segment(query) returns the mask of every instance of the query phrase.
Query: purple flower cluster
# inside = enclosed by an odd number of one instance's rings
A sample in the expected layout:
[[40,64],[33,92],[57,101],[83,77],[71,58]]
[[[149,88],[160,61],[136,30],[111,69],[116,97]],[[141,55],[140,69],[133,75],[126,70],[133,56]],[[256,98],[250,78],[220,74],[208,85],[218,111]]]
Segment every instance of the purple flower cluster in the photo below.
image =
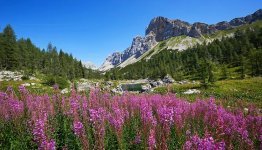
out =
[[148,103],[147,101],[143,100],[142,99],[140,107],[141,119],[142,119],[144,124],[156,126],[157,122],[155,117],[153,115],[152,108]]
[[45,121],[40,119],[39,119],[37,120],[36,120],[33,131],[34,139],[37,143],[41,144],[43,142],[41,141],[46,141],[47,138],[45,134]]
[[39,146],[39,150],[55,150],[56,148],[55,144],[56,146],[56,144],[54,140],[52,139],[48,141],[44,141],[42,142],[40,148]]
[[105,124],[106,116],[106,112],[103,108],[100,108],[96,109],[89,109],[90,117],[90,121],[93,125],[93,126],[95,129],[97,136],[101,137],[100,138],[104,137],[105,133]]
[[96,141],[96,145],[97,149],[104,149],[104,144],[105,128],[105,123],[107,116],[106,110],[104,108],[100,107],[101,108],[89,109],[90,119],[90,121],[95,131],[95,138],[97,139]]
[[21,101],[20,101],[13,96],[8,96],[8,95],[4,93],[0,93],[0,117],[1,119],[8,120],[22,117],[24,112],[24,103]]
[[28,92],[24,86],[22,85],[20,86],[19,87],[19,92],[22,94],[28,94]]
[[119,108],[113,108],[112,112],[110,114],[109,112],[108,119],[110,123],[114,128],[117,131],[118,135],[121,131],[122,133],[122,128],[125,121],[125,111]]
[[79,104],[78,99],[77,99],[74,97],[70,99],[70,110],[69,114],[74,115],[77,113],[80,107]]
[[48,139],[48,138],[45,132],[47,131],[45,131],[46,129],[45,124],[46,120],[42,119],[38,119],[38,121],[37,119],[34,125],[33,133],[35,142],[38,144],[39,148],[39,150],[55,150],[55,141],[53,139],[49,140]]
[[184,146],[184,150],[190,150],[194,149],[201,150],[225,150],[226,148],[226,146],[224,142],[218,142],[216,143],[213,138],[214,137],[207,137],[202,139],[199,137],[195,135],[196,136],[191,137],[190,140],[186,141],[185,145]]
[[73,125],[74,131],[74,132],[78,137],[82,137],[80,136],[82,135],[84,131],[84,127],[82,123],[79,121],[74,121]]
[[159,122],[164,125],[167,126],[169,126],[173,124],[174,122],[174,112],[175,114],[174,109],[175,108],[171,107],[164,106],[159,108],[158,107],[157,111],[159,118]]
[[[228,137],[227,138],[231,139],[231,141],[235,139],[236,140],[241,141],[244,145],[248,145],[249,147],[253,147],[253,143],[251,139],[250,132],[255,138],[259,138],[259,133],[261,133],[262,123],[262,117],[260,116],[256,116],[248,115],[246,118],[243,113],[244,112],[238,112],[234,113],[227,111],[223,108],[221,106],[217,106],[212,99],[211,101],[210,101],[204,105],[199,106],[199,104],[197,108],[194,108],[194,114],[201,114],[205,124],[212,129],[216,129],[216,134],[221,136],[224,138]],[[194,104],[192,105],[194,105],[198,103],[198,102]],[[201,115],[197,115],[200,116],[201,118]]]

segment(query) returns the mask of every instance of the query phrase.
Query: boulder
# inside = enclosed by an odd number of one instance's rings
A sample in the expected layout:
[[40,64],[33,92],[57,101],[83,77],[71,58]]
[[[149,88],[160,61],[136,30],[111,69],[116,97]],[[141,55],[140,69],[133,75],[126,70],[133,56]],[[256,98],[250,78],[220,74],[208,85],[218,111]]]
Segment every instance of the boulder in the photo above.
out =
[[77,91],[81,91],[79,92],[84,91],[85,91],[91,88],[93,86],[91,84],[87,82],[82,82],[84,83],[78,83],[77,87]]
[[170,83],[174,83],[175,81],[170,75],[166,75],[163,79],[162,81],[165,83],[169,84]]
[[112,89],[111,91],[113,94],[117,94],[122,95],[123,94],[123,90],[122,90],[121,86],[117,86],[117,87]]
[[156,81],[158,86],[160,86],[164,85],[164,82],[163,81],[159,79],[159,80]]
[[158,85],[159,84],[155,81],[149,81],[149,83],[151,86],[152,87],[157,87]]
[[113,82],[109,81],[106,81],[105,84],[107,86],[113,86]]
[[190,82],[186,80],[181,80],[183,81],[179,81],[178,83],[183,85],[184,84],[189,84]]
[[142,85],[142,92],[149,92],[151,88],[152,88],[150,84],[144,84],[146,85]]
[[31,85],[30,83],[25,83],[20,85],[23,85],[21,86],[27,87]]
[[190,89],[182,93],[185,94],[199,94],[200,92],[200,90],[194,89]]
[[66,89],[61,90],[61,93],[64,94],[70,93],[69,92],[68,88],[64,88]]

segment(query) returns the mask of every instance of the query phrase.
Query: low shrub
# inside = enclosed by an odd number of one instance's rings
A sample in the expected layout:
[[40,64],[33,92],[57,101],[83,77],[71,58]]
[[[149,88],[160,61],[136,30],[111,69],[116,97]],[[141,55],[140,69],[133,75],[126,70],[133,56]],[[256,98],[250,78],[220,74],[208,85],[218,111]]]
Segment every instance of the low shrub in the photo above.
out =
[[62,77],[54,76],[47,76],[45,79],[44,84],[50,86],[55,86],[53,85],[57,84],[61,90],[62,89],[69,87],[69,83],[68,80]]

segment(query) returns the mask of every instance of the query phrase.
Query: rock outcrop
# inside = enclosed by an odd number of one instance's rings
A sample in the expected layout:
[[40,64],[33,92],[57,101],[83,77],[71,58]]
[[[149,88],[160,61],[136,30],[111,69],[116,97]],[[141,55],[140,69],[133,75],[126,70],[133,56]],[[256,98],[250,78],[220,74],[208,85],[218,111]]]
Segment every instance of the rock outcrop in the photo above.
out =
[[167,39],[171,37],[188,34],[188,33],[190,30],[191,26],[189,23],[179,20],[171,20],[167,18],[163,17],[157,17],[152,20],[151,21],[149,25],[146,30],[146,35],[153,32],[156,36],[156,41],[162,41]]
[[162,80],[163,82],[167,84],[172,83],[176,82],[175,81],[170,75],[166,75]]

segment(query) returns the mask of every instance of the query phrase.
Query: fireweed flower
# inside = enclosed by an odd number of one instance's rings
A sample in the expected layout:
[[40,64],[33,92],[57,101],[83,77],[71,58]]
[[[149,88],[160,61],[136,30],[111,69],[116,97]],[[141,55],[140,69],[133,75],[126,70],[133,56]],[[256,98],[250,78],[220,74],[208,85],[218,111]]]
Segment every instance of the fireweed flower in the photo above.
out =
[[57,149],[56,148],[55,145],[55,143],[56,145],[55,140],[51,139],[48,144],[48,149],[53,150]]
[[45,124],[44,120],[40,119],[36,120],[33,131],[34,139],[40,146],[42,142],[47,140],[47,138],[45,134]]
[[19,85],[19,92],[22,94],[28,94],[28,92],[25,87],[26,86],[21,85],[20,87]]
[[165,107],[160,107],[157,111],[159,117],[160,123],[162,123],[164,125],[170,126],[174,121],[174,110],[175,109],[171,108],[164,106]]
[[16,98],[12,96],[8,96],[7,94],[0,94],[0,118],[7,120],[18,118],[23,116],[24,108],[24,103]]
[[90,117],[90,121],[93,125],[96,130],[97,135],[101,137],[103,137],[105,134],[105,126],[104,128],[106,116],[106,112],[103,108],[99,108],[97,109],[89,109]]
[[73,126],[74,132],[78,137],[82,137],[80,136],[84,133],[83,129],[84,130],[83,126],[84,127],[82,123],[79,121],[74,121]]
[[186,131],[186,136],[190,136],[191,135],[191,131],[189,130]]
[[198,149],[199,150],[225,150],[226,145],[225,144],[224,142],[218,142],[216,143],[213,138],[214,137],[207,137],[202,139],[196,135],[190,138],[190,140],[186,141],[184,145],[184,150]]
[[40,147],[37,149],[42,150],[55,150],[56,149],[55,144],[56,144],[54,140],[52,139],[49,141],[44,141],[42,142]]
[[10,115],[11,113],[12,117],[15,117],[22,116],[24,111],[24,104],[23,102],[18,100],[10,99],[9,101],[9,105]]
[[125,111],[118,108],[113,108],[112,112],[110,114],[109,112],[108,119],[110,123],[115,129],[119,135],[122,131],[122,129],[125,119]]
[[13,93],[13,89],[10,85],[9,87],[8,85],[7,90],[6,92],[9,93],[9,92]]
[[153,125],[154,127],[157,123],[155,117],[153,115],[152,108],[144,99],[141,103],[140,108],[141,117],[143,121],[144,124]]
[[90,119],[91,124],[95,131],[95,137],[97,140],[96,139],[96,144],[95,144],[97,149],[104,149],[104,144],[105,128],[105,120],[107,115],[105,110],[103,108],[100,108],[96,109],[89,109]]
[[140,144],[141,142],[141,135],[137,135],[134,140],[135,145],[136,144]]
[[53,87],[53,88],[55,91],[59,90],[59,85],[57,84],[56,83]]
[[[41,115],[39,113],[38,119],[30,121],[33,122],[33,128],[32,133],[33,131],[34,140],[38,145],[38,149],[41,150],[55,150],[55,141],[53,139],[49,140],[49,139],[46,132],[47,128],[48,115],[47,113],[43,111]],[[36,118],[31,118],[34,119]]]
[[150,129],[149,137],[148,140],[148,144],[149,150],[151,150],[155,149],[156,145],[155,132],[155,130],[154,129]]
[[77,100],[77,99],[72,97],[70,100],[70,109],[69,114],[73,115],[77,114],[77,112],[79,108],[79,104]]

